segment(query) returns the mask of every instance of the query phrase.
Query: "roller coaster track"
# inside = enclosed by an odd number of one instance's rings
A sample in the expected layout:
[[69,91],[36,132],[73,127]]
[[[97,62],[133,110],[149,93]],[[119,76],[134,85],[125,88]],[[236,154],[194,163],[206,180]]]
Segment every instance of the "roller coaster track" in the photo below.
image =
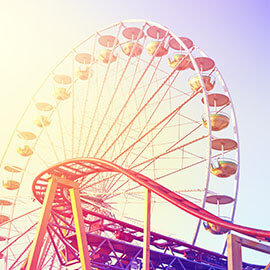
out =
[[[38,175],[35,179],[32,186],[34,195],[42,204],[46,190],[45,187],[48,180],[45,175],[65,176],[65,178],[76,182],[79,182],[81,178],[87,175],[104,172],[116,172],[124,175],[162,198],[172,204],[184,211],[198,218],[236,232],[261,240],[270,242],[270,231],[252,228],[240,225],[230,223],[216,216],[172,191],[168,189],[147,177],[141,174],[131,170],[123,168],[111,162],[96,158],[78,158],[74,159],[71,159],[55,165]],[[55,200],[62,201],[63,191],[59,190],[56,195]]]

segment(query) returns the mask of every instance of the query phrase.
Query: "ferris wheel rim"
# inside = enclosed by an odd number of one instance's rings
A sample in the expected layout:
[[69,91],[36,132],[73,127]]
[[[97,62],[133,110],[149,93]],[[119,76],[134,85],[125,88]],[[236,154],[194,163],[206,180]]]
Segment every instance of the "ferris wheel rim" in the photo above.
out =
[[[189,52],[189,50],[181,39],[165,27],[159,24],[144,20],[126,20],[116,23],[104,28],[89,36],[86,40],[90,39],[92,37],[98,33],[103,31],[108,28],[116,26],[123,23],[135,23],[133,22],[148,23],[156,26],[166,31],[181,44],[182,47],[185,48],[186,52],[188,52],[193,65],[198,76],[199,76],[202,87],[203,92],[204,100],[207,100],[207,94],[201,72],[194,58]],[[206,170],[206,180],[205,199],[208,192],[208,187],[210,174],[211,152],[211,138],[212,138],[210,125],[208,125],[208,142],[209,154],[207,155],[208,159],[207,162],[208,164]],[[26,108],[24,113],[23,113],[21,118],[18,122],[11,137],[10,141],[10,143],[13,138],[14,137],[20,123],[29,107],[35,99],[35,98],[42,86],[41,84],[41,86],[36,92],[31,100],[29,104]],[[75,46],[51,71],[45,80],[46,81],[54,72],[61,63],[63,63],[67,57],[79,47],[84,41]],[[208,102],[205,102],[205,107],[207,110],[206,112],[208,120],[208,123],[210,123],[210,112]],[[28,164],[27,164],[23,170],[23,172],[27,170]],[[1,166],[5,157],[5,153],[0,164]],[[22,176],[22,180],[23,178],[25,176]],[[15,207],[15,202],[14,205]]]

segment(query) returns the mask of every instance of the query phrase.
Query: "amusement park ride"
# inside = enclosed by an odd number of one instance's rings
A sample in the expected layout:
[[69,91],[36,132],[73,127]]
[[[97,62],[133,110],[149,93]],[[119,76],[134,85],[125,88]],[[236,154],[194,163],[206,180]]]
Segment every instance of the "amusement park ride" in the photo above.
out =
[[[239,182],[239,140],[236,118],[231,98],[226,85],[214,61],[188,38],[176,35],[164,27],[152,22],[139,20],[120,22],[98,31],[74,48],[65,57],[49,74],[32,98],[17,124],[1,161],[1,176],[3,180],[0,202],[0,269],[28,269],[175,269],[197,270],[212,269],[266,269],[268,267],[241,262],[241,245],[254,247],[258,250],[269,252],[269,246],[246,240],[235,235],[231,231],[266,242],[270,242],[270,232],[236,225],[234,221]],[[228,234],[228,258],[224,255],[227,248],[225,238]],[[237,244],[237,259],[232,255]]]

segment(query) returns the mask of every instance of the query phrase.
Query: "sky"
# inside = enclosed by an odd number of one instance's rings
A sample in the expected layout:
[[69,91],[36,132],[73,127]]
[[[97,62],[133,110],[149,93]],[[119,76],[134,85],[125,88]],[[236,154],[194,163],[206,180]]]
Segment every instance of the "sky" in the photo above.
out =
[[[265,0],[251,1],[192,0],[188,1],[177,0],[159,1],[161,0],[113,1],[94,0],[46,1],[35,0],[16,1],[1,1],[0,16],[0,72],[0,108],[1,138],[0,153],[1,157],[8,142],[9,137],[25,107],[51,68],[68,52],[78,43],[99,29],[112,23],[127,19],[143,19],[156,22],[167,27],[173,32],[190,38],[214,59],[228,86],[235,108],[240,137],[240,157],[241,161],[240,178],[240,188],[235,221],[240,224],[270,230],[270,218],[267,210],[268,206],[270,185],[269,172],[269,156],[270,148],[269,139],[270,127],[268,123],[270,95],[269,83],[270,37],[270,1]],[[270,262],[270,256],[256,254],[258,262]]]

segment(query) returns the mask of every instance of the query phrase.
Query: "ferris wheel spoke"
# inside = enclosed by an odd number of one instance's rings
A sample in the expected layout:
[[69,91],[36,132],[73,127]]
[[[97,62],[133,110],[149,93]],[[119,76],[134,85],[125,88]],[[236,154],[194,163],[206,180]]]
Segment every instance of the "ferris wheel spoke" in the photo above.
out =
[[87,189],[92,187],[96,185],[102,184],[107,181],[108,181],[114,177],[114,175],[111,175],[107,177],[101,178],[103,179],[97,180],[95,182],[95,179],[98,175],[98,173],[96,173],[89,179],[88,179],[81,184],[80,187],[80,191],[85,191]]
[[[187,90],[189,91],[186,90],[188,89],[182,90],[180,88],[173,85],[171,85],[171,89],[172,89],[178,92],[180,97],[180,95],[184,95],[188,97],[189,96],[190,96],[191,91]],[[177,99],[177,94],[176,97]]]
[[[113,163],[114,162],[125,153],[131,149],[138,142],[144,138],[154,130],[157,128],[167,120],[169,119],[169,120],[172,119],[173,116],[186,104],[198,94],[198,92],[192,95],[184,102],[174,110],[161,120],[156,124],[148,131],[143,135],[136,141],[134,142],[120,154],[116,157],[113,159]],[[166,122],[168,123],[170,121]]]
[[[115,173],[111,175],[103,178],[99,180],[95,181],[92,184],[91,181],[91,180],[86,182],[91,184],[87,185],[86,184],[82,190],[80,191],[89,192],[91,193],[91,189],[96,188],[94,187],[100,184],[103,184],[103,190],[105,190],[107,195],[111,191],[112,187],[114,187],[116,183],[120,184],[120,187],[119,185],[115,187],[115,190],[117,190],[122,186],[120,182],[118,182],[119,179],[120,181],[121,175],[122,174],[116,173]],[[117,181],[113,181],[117,176]],[[93,178],[91,178],[92,179],[93,181]],[[97,190],[98,192],[98,189]]]
[[[84,128],[87,111],[86,110],[88,101],[88,97],[91,83],[90,84],[91,77],[90,75],[87,81],[86,94],[84,101],[83,110],[83,111],[80,128],[78,143],[76,155],[77,156],[79,155],[82,138],[83,128]],[[93,46],[92,51],[92,58],[90,64],[91,69],[92,67],[92,66],[95,60],[94,61],[93,55],[95,55],[96,48],[96,44],[97,34],[95,34],[93,38],[94,38]],[[98,74],[96,71],[96,76],[97,78]]]
[[75,90],[74,86],[75,84],[74,80],[75,78],[74,63],[75,59],[74,50],[72,52],[72,84],[71,88],[72,104],[72,109],[71,107],[72,115],[71,132],[72,136],[71,137],[71,154],[73,157],[74,149],[74,132],[75,112]]
[[[134,93],[144,77],[148,70],[150,65],[154,60],[156,53],[154,53],[154,54],[151,58],[148,65],[146,67],[139,78],[135,86],[131,92],[128,96],[127,100],[126,100],[121,109],[117,115],[110,128],[107,132],[99,146],[98,150],[96,153],[98,152],[108,136],[111,132],[113,128],[119,119],[119,118],[125,109],[125,108],[129,102]],[[114,144],[119,138],[122,134],[121,132],[119,137],[118,135],[117,137],[107,150],[102,154],[101,158],[109,151]],[[167,37],[168,33],[165,36],[162,41],[164,41]],[[155,70],[157,70],[157,67],[155,67]]]
[[[145,125],[144,126],[141,130],[141,131],[138,136],[140,138],[146,128],[149,124],[149,123],[157,110],[158,107],[168,92],[169,88],[170,90],[170,84],[169,86],[161,98],[159,102],[154,109],[150,116],[147,120]],[[152,139],[146,144],[142,150],[137,156],[131,163],[130,165],[131,167],[134,163],[144,151],[154,140],[163,130],[167,125],[170,121],[171,119],[170,117],[166,124],[158,131],[154,137],[152,133]],[[174,81],[178,74],[177,74],[174,79],[171,83],[172,85]],[[128,154],[129,156],[129,152],[130,154],[132,149],[131,147]],[[174,116],[173,114],[172,117]]]
[[[185,144],[176,148],[152,158],[134,166],[130,167],[130,169],[135,169],[133,168],[139,167],[144,164],[146,164],[146,166],[145,166],[138,171],[141,172],[145,170],[147,168],[155,161],[161,157],[166,155],[170,154],[175,151],[180,150],[186,146],[187,146],[199,141],[200,140],[207,138],[209,136],[203,136],[203,137]],[[178,170],[175,170],[166,176],[171,175],[175,173],[177,173],[184,169],[187,169],[193,166],[193,165],[197,165],[203,162],[205,162],[205,159],[204,159],[199,162],[197,162],[186,167]],[[119,188],[118,186],[116,190],[122,187],[128,183],[129,181],[130,180],[126,180]],[[138,188],[140,188],[139,184],[138,186],[128,190],[129,191],[134,190]],[[160,177],[158,178],[156,178],[156,180],[160,179]],[[202,157],[198,157],[201,158],[202,160]],[[112,185],[115,183],[111,184]]]
[[28,233],[32,230],[34,229],[37,224],[37,222],[31,226],[26,230],[18,236],[12,241],[8,243],[6,247],[0,251],[0,253],[2,253],[7,250],[11,247],[12,247],[14,243],[15,243]]
[[[161,57],[157,62],[157,63],[154,67],[154,71],[152,75],[151,76],[150,80],[147,84],[146,87],[144,86],[141,87],[144,89],[143,95],[141,99],[141,101],[138,107],[139,110],[141,108],[143,103],[145,99],[147,94],[148,94],[150,86],[154,83],[157,83],[160,79],[160,81],[164,81],[165,78],[165,81],[167,76],[166,76],[159,79],[156,75],[157,75],[157,70],[158,72],[161,61]],[[158,85],[156,85],[156,88],[158,88]],[[140,87],[136,88],[139,89],[140,89]]]
[[[109,196],[105,198],[107,199],[105,200],[110,200],[116,197],[119,197],[119,195],[129,194],[130,196],[134,196],[135,199],[137,199],[141,200],[142,203],[144,203],[144,191],[139,192],[135,190],[141,186],[136,186],[129,189],[126,189],[124,193],[114,192],[116,193],[109,193]],[[191,199],[194,201],[199,202],[201,202],[201,199],[184,193],[201,192],[205,192],[205,189],[196,189],[194,190],[173,190],[173,192],[181,194],[181,196]],[[156,199],[153,199],[153,203],[166,203],[164,200],[158,197],[156,201]],[[109,203],[112,204],[112,205],[122,203],[118,201],[114,203],[112,202]],[[129,203],[136,203],[135,201],[133,202],[126,202]],[[140,194],[140,197],[139,197],[135,195]]]
[[34,240],[30,241],[28,245],[25,248],[16,259],[12,265],[11,265],[9,269],[11,270],[13,269],[17,269],[15,268],[21,265],[21,263],[22,263],[26,260],[24,259],[21,261],[20,262],[21,258],[25,255],[23,254],[26,254],[29,249],[30,251],[30,248],[33,242],[33,241]]
[[[159,60],[156,67],[154,72],[151,77],[150,81],[144,92],[144,94],[142,98],[139,106],[137,107],[140,109],[142,107],[144,99],[145,99],[146,95],[147,94],[151,84],[152,84],[154,78],[156,74],[156,72],[160,63],[161,59],[159,59]],[[133,123],[131,123],[127,130],[125,137],[125,138],[119,151],[121,153],[125,145],[131,130]],[[155,111],[156,111],[159,104],[158,104],[154,110],[151,116],[145,122],[145,124],[143,128],[141,126],[141,130],[142,130],[138,136],[139,138],[151,120],[152,117]],[[115,151],[112,151],[111,159],[113,159],[113,153]],[[169,88],[168,88],[164,95],[165,96]],[[119,129],[117,134],[121,133]],[[178,75],[177,73],[176,77]],[[161,99],[160,102],[161,104]],[[146,119],[146,116],[145,117]],[[140,126],[140,123],[139,124]]]
[[[102,95],[101,94],[99,90],[98,92],[99,86],[99,77],[100,79],[99,73],[99,69],[98,71],[99,66],[98,62],[94,57],[97,45],[97,39],[98,33],[96,33],[93,44],[93,63],[95,70],[94,69],[95,74],[94,79],[94,83],[90,85],[93,92],[97,91],[96,92],[96,93],[98,96],[98,100],[95,106],[94,114],[93,115],[93,120],[95,116],[96,117],[98,107],[101,100]],[[90,121],[90,124],[86,123],[86,125],[85,129],[86,129],[85,133],[87,134],[86,136],[85,143],[82,142],[82,152],[81,156],[84,156],[87,149],[88,143],[93,127],[93,121]],[[87,103],[88,100],[87,100],[86,98],[84,103],[86,109]],[[106,75],[107,70],[109,67],[107,66],[105,73]],[[113,46],[113,51],[115,47],[115,43]],[[88,97],[88,92],[87,95]]]
[[[111,60],[113,56],[114,51],[117,45],[117,41],[120,33],[121,27],[122,29],[122,24],[119,24],[115,40],[114,40],[111,54],[110,55],[108,64],[106,68],[105,74],[102,82],[102,86],[101,87],[98,95],[98,99],[96,105],[93,116],[93,119],[95,119],[101,100],[101,98],[103,94],[104,87],[107,81],[107,76],[108,78],[109,71],[111,64]],[[84,157],[90,135],[92,130],[92,125],[93,121],[92,121],[87,134],[85,146],[82,154]],[[88,156],[89,154],[89,150],[87,155]]]
[[[74,152],[75,136],[75,109],[76,111],[75,102],[76,97],[75,90],[76,85],[79,79],[75,78],[74,64],[75,66],[74,59],[74,55],[75,51],[72,51],[71,55],[72,63],[72,70],[71,79],[72,83],[67,89],[67,90],[71,96],[71,115],[70,119],[71,119],[70,127],[66,128],[64,120],[68,118],[67,115],[61,116],[61,108],[66,107],[62,100],[57,100],[54,112],[56,114],[57,122],[57,127],[59,134],[59,145],[55,146],[53,140],[55,140],[56,132],[51,133],[54,135],[53,139],[49,134],[48,129],[52,129],[52,128],[44,126],[45,131],[47,135],[47,139],[52,146],[52,149],[55,154],[57,161],[59,162],[61,158],[59,157],[60,154],[63,155],[64,159],[67,159],[68,155],[67,151],[69,151],[69,155],[73,156]],[[59,151],[59,155],[58,154]]]
[[47,127],[43,126],[44,129],[48,140],[49,142],[49,146],[50,144],[53,153],[57,161],[60,162],[60,159],[58,155],[54,144],[52,139],[51,138],[47,129]]
[[179,112],[179,117],[185,118],[186,119],[191,122],[195,124],[198,124],[199,126],[203,126],[202,125],[201,121],[199,121],[190,117],[187,116]]
[[[145,108],[149,103],[156,95],[159,91],[165,84],[168,79],[173,75],[175,70],[170,74],[170,75],[162,84],[155,92],[150,98],[144,105],[135,115],[131,120],[120,133],[113,141],[110,145],[105,151],[102,155],[101,157],[102,159],[111,148],[118,140],[126,131],[129,127],[135,120],[138,116]],[[114,161],[119,158],[122,154],[129,150],[129,147],[128,150],[126,150],[116,157],[113,161]]]
[[[128,181],[127,179],[125,182],[121,184],[118,188],[113,191],[111,191],[112,195],[110,196],[105,198],[107,199],[111,199],[119,195],[113,195],[114,194],[119,190],[126,185],[127,185]],[[124,189],[127,191],[125,192],[130,192],[135,190],[139,188],[141,188],[141,186],[137,184],[135,187]]]
[[[108,185],[105,186],[105,190],[113,192],[114,191],[111,191],[114,186],[116,191],[117,190],[118,190],[128,182],[129,181],[126,181],[122,184],[120,184],[120,181],[121,175],[117,175],[119,176],[113,177],[115,178],[110,181],[107,181],[104,183]],[[116,186],[117,183],[121,185],[120,186]]]
[[17,237],[19,233],[20,235],[21,232],[14,223],[11,223],[11,227],[13,227],[11,229],[12,233],[16,233],[15,237]]
[[[208,137],[208,134],[207,136],[203,136],[194,140],[177,147],[172,149],[170,149],[163,153],[153,157],[150,159],[144,161],[131,167],[131,169],[133,169],[141,166],[142,165],[146,164],[147,167],[145,167],[142,169],[140,170],[146,169],[152,162],[157,160],[158,159],[162,157],[164,157],[174,152],[179,150],[188,152],[187,151],[182,149],[185,147],[191,145],[195,143]],[[205,162],[205,159],[199,156],[193,154],[196,157],[204,160]],[[189,153],[191,154],[193,153]]]
[[[114,202],[109,201],[111,205],[116,205],[133,204],[137,204],[138,202],[142,204],[144,204],[144,201],[143,192],[141,192],[141,197],[135,196],[134,197],[134,201],[120,201],[118,200]],[[179,194],[184,197],[194,202],[199,203],[203,200],[202,199],[197,197],[186,194],[185,194],[181,192],[174,191],[174,192]],[[153,198],[152,201],[153,204],[166,204],[166,202],[164,199],[160,198]],[[106,197],[106,200],[111,200],[111,199],[119,197],[120,194],[115,193],[117,194],[111,194],[111,196],[110,197]],[[127,191],[131,194],[129,195],[132,196],[132,195],[131,191],[137,188],[135,187]],[[206,190],[200,190],[200,192],[204,192]],[[195,191],[198,192],[198,190]]]
[[[133,198],[138,198],[142,200],[144,200],[144,196],[145,192],[144,190],[138,191],[123,190],[121,191],[117,190],[119,191],[111,191],[107,192],[107,191],[102,192],[98,191],[94,193],[97,196],[108,196],[109,199],[111,195],[112,196],[125,196],[129,195],[135,197]],[[185,189],[181,190],[177,189],[172,189],[173,192],[181,194],[191,193],[191,194],[195,192],[203,192],[205,191],[204,187],[203,189],[195,188],[197,189]],[[94,194],[89,191],[89,194],[92,195]],[[114,204],[118,203],[116,202],[112,203]],[[157,198],[160,199],[162,198]]]
[[63,150],[64,154],[64,158],[67,159],[66,146],[65,142],[65,138],[63,130],[62,122],[60,114],[58,107],[56,108],[58,121],[60,133],[62,145]]
[[[202,124],[200,124],[198,125],[184,136],[179,139],[179,140],[167,149],[166,151],[170,151],[170,149],[171,149],[181,142],[185,139],[192,134],[202,126]],[[207,136],[208,138],[208,135]]]
[[[147,135],[154,130],[161,124],[166,120],[167,120],[167,123],[162,127],[164,128],[172,118],[176,112],[177,113],[187,102],[187,100],[183,103],[171,113],[168,115],[151,129],[142,136],[130,146],[130,148],[132,147],[139,141]],[[196,97],[196,93],[188,99],[189,100],[191,100],[195,95]],[[112,186],[114,185],[114,182],[110,182],[109,185]],[[160,131],[155,135],[157,135],[164,129],[160,129]],[[179,147],[179,148],[172,150],[174,151],[179,149],[183,147]],[[157,159],[151,159],[152,162],[156,160]],[[115,162],[117,159],[116,157],[113,161]],[[121,153],[124,153],[126,151],[127,153],[127,150]],[[186,144],[186,146],[188,145],[190,144]],[[134,168],[135,166],[131,167]],[[131,166],[133,164],[132,162]],[[203,138],[205,138],[204,136]],[[171,153],[170,151],[169,153]],[[165,155],[164,153],[163,155]]]
[[[121,115],[125,110],[125,109],[129,102],[131,98],[134,94],[137,88],[141,82],[148,70],[150,65],[151,65],[154,60],[156,53],[155,53],[150,60],[148,65],[147,65],[145,69],[142,73],[137,82],[135,86],[128,96],[127,99],[120,110],[112,124],[110,128],[107,132],[99,146],[94,156],[96,156],[111,132],[113,128],[118,121]],[[131,59],[131,54],[125,67],[124,71],[126,71],[128,64]],[[155,67],[154,74],[158,68],[156,65]],[[106,152],[102,154],[102,158],[106,153],[108,151],[104,151]],[[167,34],[163,39],[163,41],[167,38]],[[91,149],[91,147],[89,151],[87,156],[89,156],[89,153]],[[122,78],[123,76],[119,77]],[[124,74],[125,73],[121,74],[124,75]],[[93,143],[92,144],[93,146]]]
[[[154,139],[157,136],[161,133],[163,129],[164,128],[170,119],[167,122],[167,123],[164,124],[163,128],[161,128],[155,135],[155,137],[152,137],[152,141],[151,139],[144,147],[134,160],[131,162],[130,166],[132,166],[135,161],[136,161],[139,156],[141,156],[144,151],[151,143]],[[124,185],[128,182],[128,180],[124,183],[123,183],[121,187]],[[127,157],[131,151],[129,151],[126,157],[127,159]],[[149,163],[148,167],[150,165]],[[151,163],[153,163],[152,161]]]
[[[141,56],[140,55],[137,59],[134,72],[133,72],[131,81],[129,89],[129,93],[132,92],[133,86],[135,81],[135,77],[137,73],[138,68],[141,60]],[[124,117],[127,106],[125,106],[122,114],[122,118],[117,122],[120,122],[120,124],[116,134],[119,134],[122,126],[121,124],[124,123]],[[111,156],[111,160],[113,156],[116,148],[116,144],[115,144],[112,150]],[[142,45],[143,47],[145,42],[145,37]],[[122,145],[126,144],[125,143],[125,140],[124,140]],[[150,86],[151,81],[151,79],[149,84]],[[141,29],[141,33],[142,31],[144,29]],[[147,88],[145,92],[148,91]],[[138,38],[137,41],[135,42],[138,42]],[[152,77],[154,75],[153,73]],[[131,54],[132,56],[132,51]],[[158,64],[159,66],[159,63]],[[121,152],[121,149],[120,150]]]
[[[118,81],[116,86],[114,89],[113,94],[107,107],[105,113],[104,113],[97,130],[96,135],[95,135],[91,145],[90,146],[89,150],[87,154],[87,156],[89,156],[98,135],[106,117],[108,114],[112,104],[115,98],[115,97],[120,85],[125,73],[126,72],[128,67],[129,67],[129,63],[131,59],[131,56],[130,56],[120,77],[119,81]],[[95,156],[97,156],[98,153],[108,135],[106,136],[105,136],[103,140],[99,145],[99,146],[94,155]]]
[[41,209],[41,207],[37,207],[39,208],[36,208],[28,212],[24,213],[21,215],[5,222],[3,223],[1,223],[0,228],[5,225],[8,224],[9,224],[28,215],[33,213]]
[[[184,154],[185,153],[198,159],[202,160],[206,159],[205,158],[192,152],[185,150],[184,147],[181,149],[180,149],[183,153]],[[204,137],[206,138],[209,136]]]
[[217,113],[221,112],[227,107],[231,104],[229,103],[228,103],[223,106],[218,110],[217,109]]
[[[196,166],[206,161],[207,159],[205,159],[205,158],[197,162],[184,167],[168,174],[161,175],[161,176],[157,178],[157,180],[168,177],[169,176],[173,174],[180,173],[178,172],[183,171],[191,168],[192,167]],[[222,156],[222,153],[218,153],[220,154],[213,155],[212,158],[214,158]],[[231,152],[232,150],[228,151],[224,151],[223,155],[224,154]]]

